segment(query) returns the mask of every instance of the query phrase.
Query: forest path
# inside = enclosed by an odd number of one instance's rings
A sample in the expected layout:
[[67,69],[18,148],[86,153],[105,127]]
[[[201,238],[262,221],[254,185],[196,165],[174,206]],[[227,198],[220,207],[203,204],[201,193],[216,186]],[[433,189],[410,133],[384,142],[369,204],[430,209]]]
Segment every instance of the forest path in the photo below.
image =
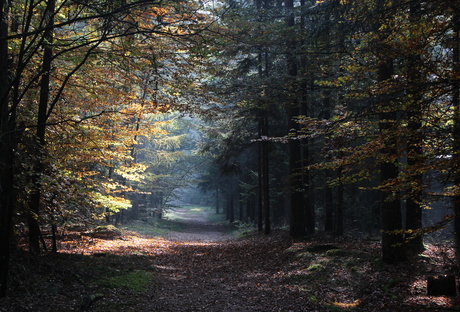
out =
[[[280,232],[267,236],[258,236],[239,238],[231,235],[228,223],[222,221],[222,216],[201,207],[182,207],[169,213],[155,225],[137,220],[122,227],[122,234],[111,230],[100,232],[69,232],[60,240],[60,253],[37,257],[34,262],[26,259],[12,262],[22,265],[12,268],[19,276],[10,297],[0,302],[0,312],[52,312],[77,311],[100,312],[154,312],[217,311],[222,312],[245,311],[326,311],[324,307],[319,308],[306,291],[292,283],[293,272],[298,267],[291,262],[293,254],[289,249],[292,243],[287,233]],[[31,268],[24,270],[22,263],[30,264]]]
[[[78,311],[101,312],[150,312],[217,311],[222,312],[245,311],[415,311],[460,311],[460,297],[426,296],[426,272],[438,272],[444,264],[445,250],[431,245],[418,261],[386,266],[379,261],[380,243],[371,240],[332,237],[322,234],[293,242],[286,231],[278,230],[267,236],[254,233],[250,237],[240,238],[229,235],[227,223],[221,223],[214,212],[197,207],[185,207],[177,209],[155,225],[140,221],[133,221],[120,231],[84,232],[69,231],[61,236],[59,254],[48,253],[34,258],[19,249],[13,256],[11,292],[8,298],[0,299],[0,312],[51,312]],[[310,247],[334,245],[340,249],[317,252]]]
[[288,238],[278,235],[241,239],[230,236],[227,225],[210,221],[210,211],[194,211],[187,208],[178,208],[173,211],[177,222],[182,223],[182,230],[178,232],[171,232],[164,237],[169,240],[168,251],[153,259],[157,275],[153,292],[151,311],[307,311],[321,311],[311,305],[305,297],[305,293],[289,284],[283,273],[283,266],[286,262],[286,249],[291,245]]
[[189,241],[202,242],[225,242],[233,238],[229,234],[229,229],[228,225],[213,221],[212,220],[212,214],[216,213],[198,208],[182,207],[180,208],[174,208],[170,214],[169,212],[169,218],[172,218],[181,227],[181,231],[172,231],[164,237],[172,241],[176,241],[185,242]]

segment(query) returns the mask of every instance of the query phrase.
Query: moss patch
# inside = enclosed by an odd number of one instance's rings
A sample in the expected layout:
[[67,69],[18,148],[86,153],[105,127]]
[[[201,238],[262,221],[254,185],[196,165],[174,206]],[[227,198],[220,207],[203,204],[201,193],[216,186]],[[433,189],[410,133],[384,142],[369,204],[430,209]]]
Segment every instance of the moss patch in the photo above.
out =
[[104,278],[98,281],[97,284],[102,287],[113,289],[120,288],[126,289],[138,293],[144,292],[147,290],[153,279],[153,273],[147,271],[139,270],[128,272],[120,275],[109,277]]

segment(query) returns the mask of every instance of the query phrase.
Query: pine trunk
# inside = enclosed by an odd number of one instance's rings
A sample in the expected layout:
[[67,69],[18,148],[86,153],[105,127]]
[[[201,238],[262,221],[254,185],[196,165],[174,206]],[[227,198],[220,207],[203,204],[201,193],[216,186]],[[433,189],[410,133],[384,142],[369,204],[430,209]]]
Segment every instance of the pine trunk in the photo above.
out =
[[[10,261],[10,240],[14,202],[14,152],[17,140],[15,136],[15,112],[10,113],[9,77],[10,71],[8,53],[8,40],[0,40],[0,135],[2,139],[0,141],[0,298],[5,297],[7,293],[9,267]],[[2,0],[0,3],[0,38],[8,37],[8,31],[9,1]]]
[[[263,163],[262,167],[263,175],[262,173],[263,179],[263,196],[264,216],[265,224],[264,233],[268,235],[271,231],[270,216],[270,197],[269,174],[269,141],[262,141],[262,163]],[[268,118],[266,115],[263,119],[263,132],[262,130],[264,136],[268,136]]]
[[[409,89],[408,91],[411,96],[408,104],[409,106],[407,110],[408,128],[409,137],[407,143],[407,164],[409,169],[415,170],[423,161],[423,151],[422,147],[424,143],[424,139],[421,132],[423,115],[421,103],[422,99],[419,95],[418,89],[422,79],[420,71],[418,70],[420,62],[422,62],[420,55],[417,53],[408,57],[408,66],[411,70],[409,74]],[[409,195],[406,202],[406,229],[411,230],[416,230],[422,228],[422,207],[420,203],[422,199],[423,174],[416,174],[411,176],[413,189],[406,190]],[[414,253],[419,253],[424,250],[423,241],[423,237],[419,235],[411,238],[407,249]],[[419,19],[421,10],[420,3],[413,3],[410,8],[410,19],[415,22]]]
[[[299,169],[302,163],[301,153],[302,155],[300,140],[292,139],[289,142],[289,151],[290,187],[290,234],[295,237],[304,236],[306,233],[306,221],[303,189],[302,180]],[[292,81],[290,90],[288,90],[287,105],[287,109],[288,127],[289,131],[298,129],[298,123],[293,119],[300,115],[300,111],[296,93],[297,89],[295,79],[297,75],[297,62],[294,54],[295,42],[293,39],[288,39],[286,43],[287,49],[287,72]],[[294,5],[293,0],[285,0],[285,7],[287,11],[287,27],[293,27],[295,24],[295,18],[293,12]]]
[[[263,231],[263,196],[264,192],[263,183],[263,142],[259,141],[257,145],[258,161],[258,203],[258,220],[257,224],[259,233]],[[263,118],[259,116],[258,129],[258,137],[261,138],[262,134],[263,122]]]
[[[402,234],[397,234],[393,232],[402,229],[402,219],[401,206],[399,197],[394,194],[390,191],[382,191],[381,198],[382,245],[382,257],[385,262],[390,263],[396,263],[404,260],[406,256],[404,250],[401,245],[404,242]],[[379,129],[385,141],[382,153],[388,157],[394,157],[397,153],[397,142],[394,132],[394,123],[396,119],[396,113],[390,103],[382,103],[382,111],[379,116]],[[390,160],[383,160],[380,166],[380,180],[382,185],[398,177],[399,169],[396,163]],[[391,59],[387,59],[386,61],[382,62],[378,69],[378,81],[382,82],[391,78],[393,74],[393,63]]]
[[[453,19],[454,23],[453,40],[454,45],[453,50],[453,79],[452,88],[453,92],[452,97],[452,104],[454,111],[454,125],[453,134],[454,142],[453,151],[457,166],[460,162],[460,12],[455,11]],[[455,212],[454,226],[456,246],[457,261],[460,266],[460,194],[456,194],[454,201],[454,214]],[[460,187],[460,170],[457,168],[455,179],[455,185]]]

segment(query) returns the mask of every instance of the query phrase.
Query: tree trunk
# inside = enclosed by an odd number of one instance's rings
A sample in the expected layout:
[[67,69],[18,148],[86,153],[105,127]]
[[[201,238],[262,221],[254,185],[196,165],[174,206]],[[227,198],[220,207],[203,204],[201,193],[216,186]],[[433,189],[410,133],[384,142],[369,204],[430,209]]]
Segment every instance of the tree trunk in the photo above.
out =
[[32,254],[36,254],[40,253],[39,239],[40,233],[39,222],[42,187],[40,178],[44,170],[43,159],[43,149],[46,143],[45,137],[48,108],[48,104],[50,93],[50,76],[53,53],[52,47],[53,39],[53,32],[52,27],[54,23],[55,0],[49,0],[46,10],[45,15],[49,29],[44,32],[44,50],[42,68],[42,74],[40,84],[40,92],[37,123],[37,130],[36,135],[38,139],[39,145],[36,150],[37,162],[34,169],[34,175],[32,179],[33,189],[29,202],[29,250]]
[[[139,218],[139,195],[136,193],[135,192],[132,196],[131,203],[131,218],[138,220]],[[107,212],[107,214],[106,218],[109,218],[109,212]],[[108,219],[105,221],[109,222],[110,220]]]
[[[10,112],[10,91],[9,93],[10,82],[9,77],[10,73],[8,53],[8,40],[0,40],[0,134],[2,139],[0,141],[0,298],[5,297],[7,293],[7,289],[10,258],[10,245],[13,210],[15,200],[14,193],[14,160],[15,156],[14,152],[17,142],[15,120],[16,115],[15,111]],[[0,37],[3,38],[8,36],[9,1],[2,0],[0,3]]]
[[56,253],[57,253],[58,248],[57,247],[57,226],[56,221],[55,221],[53,216],[51,214],[51,225],[52,237],[52,241],[51,252]]
[[[302,160],[302,186],[304,198],[305,224],[307,233],[312,234],[316,231],[316,218],[314,196],[311,185],[313,181],[310,177],[310,170],[306,169],[311,162],[310,142],[313,147],[313,138],[305,138],[300,141],[302,152],[301,156]],[[308,58],[306,53],[303,53],[300,59],[300,71],[302,79],[300,84],[301,100],[301,115],[309,117],[310,115],[310,111],[308,99],[308,92],[314,93],[314,79],[313,74],[308,71]],[[304,30],[307,28],[305,15],[303,13],[300,18],[300,31],[303,32],[302,38],[299,42],[300,46],[304,46],[305,42],[304,38],[308,35]],[[305,0],[300,0],[300,6],[305,7],[306,5]],[[292,75],[296,76],[299,73],[292,71]],[[293,24],[292,20],[287,22]],[[292,42],[295,48],[296,43]]]
[[230,223],[232,223],[235,221],[234,206],[235,187],[234,186],[235,182],[235,178],[236,176],[232,174],[231,173],[228,177],[229,185],[227,189],[227,203],[226,208],[227,206],[226,216]]
[[[270,218],[270,199],[269,176],[269,141],[262,141],[262,165],[263,187],[263,198],[264,214],[265,226],[264,233],[268,235],[271,231]],[[262,132],[264,136],[268,136],[268,116],[264,115],[263,122]]]
[[[344,206],[344,186],[342,182],[342,181],[339,181],[339,185],[337,187],[337,205],[336,210],[334,231],[334,235],[341,236],[344,234],[344,212],[343,214]],[[338,177],[340,180],[342,179],[342,170],[341,166],[338,170]]]
[[[302,154],[300,140],[292,139],[289,142],[290,196],[290,235],[294,237],[298,237],[306,235],[306,224],[304,198],[302,179],[299,169],[302,163],[301,152]],[[298,130],[299,124],[293,119],[300,114],[300,111],[296,93],[297,89],[295,79],[297,75],[297,62],[294,53],[295,41],[289,37],[286,43],[287,51],[287,72],[292,81],[290,90],[288,90],[287,105],[288,130]],[[285,0],[285,7],[287,11],[287,27],[293,27],[295,24],[295,18],[293,12],[294,3],[293,0]]]
[[[303,197],[305,216],[305,225],[307,233],[312,234],[315,232],[316,222],[316,216],[314,206],[314,200],[312,194],[310,194],[310,184],[313,182],[310,178],[310,171],[306,169],[310,162],[310,154],[309,139],[305,138],[298,141],[301,146],[301,167],[299,171],[302,172],[301,188],[303,191]],[[308,116],[307,102],[306,97],[306,91],[307,87],[306,84],[301,87],[303,95],[302,96],[302,115]]]
[[[326,170],[326,176],[324,186],[325,184],[325,197],[324,201],[325,217],[325,221],[324,228],[325,232],[333,232],[334,226],[334,211],[333,207],[334,203],[333,198],[333,190],[332,186],[327,185],[333,178],[333,172],[330,170]],[[324,94],[323,106],[324,114],[324,119],[328,120],[331,118],[333,109],[330,98],[330,92],[326,91]],[[326,161],[330,161],[330,158],[326,156]]]
[[[258,200],[257,204],[258,210],[258,219],[257,223],[259,232],[263,232],[263,196],[264,192],[263,183],[263,142],[259,141],[257,146],[258,160]],[[258,126],[258,137],[260,138],[262,137],[263,119],[262,117],[259,117]]]
[[228,195],[228,218],[230,223],[232,223],[235,221],[234,216],[234,202],[233,189]]
[[[381,215],[382,257],[385,262],[390,263],[396,263],[406,259],[405,249],[401,246],[404,242],[403,235],[395,232],[402,230],[402,215],[400,198],[396,192],[389,189],[382,189],[381,194]],[[378,106],[380,110],[379,115],[379,130],[383,146],[381,150],[382,158],[380,165],[380,185],[382,186],[398,177],[399,171],[398,166],[393,159],[397,156],[397,139],[395,131],[396,125],[397,109],[389,98],[379,99]],[[394,60],[388,56],[388,51],[383,43],[389,34],[384,31],[380,31],[382,24],[378,19],[373,26],[376,33],[380,36],[377,43],[374,47],[377,58],[377,82],[382,83],[391,80],[394,74]],[[385,11],[386,5],[384,0],[376,0],[376,13],[379,14]],[[379,18],[385,19],[385,15]]]
[[239,199],[238,203],[239,209],[239,221],[244,222],[244,205],[242,200],[242,196],[240,192],[239,194]]
[[[332,232],[333,230],[334,219],[333,218],[333,190],[331,186],[326,185],[325,190],[325,197],[324,201],[325,209],[325,218],[324,231],[327,232]],[[330,174],[329,172],[325,173],[327,174],[326,181],[330,179]]]
[[219,189],[216,183],[215,190],[215,202],[216,202],[215,204],[216,214],[219,214]]
[[[411,69],[409,73],[409,105],[407,114],[408,122],[408,129],[409,137],[407,143],[407,165],[409,170],[416,167],[423,162],[423,150],[422,148],[424,139],[421,131],[423,114],[421,104],[422,99],[420,98],[418,88],[422,78],[419,70],[418,72],[419,65],[422,61],[419,54],[414,54],[409,57],[408,64],[408,68]],[[411,184],[413,189],[407,190],[408,196],[406,203],[406,229],[411,230],[416,230],[422,228],[422,207],[420,203],[422,199],[423,174],[416,174],[411,177]],[[407,250],[418,254],[424,250],[423,241],[423,237],[419,235],[411,238]],[[417,21],[421,12],[420,3],[413,3],[410,8],[410,20]]]
[[[10,240],[13,212],[15,199],[14,195],[15,193],[13,181],[14,181],[14,147],[16,143],[13,135],[4,135],[0,145],[0,163],[2,164],[0,167],[0,298],[6,296],[8,278],[10,255]],[[5,133],[3,128],[1,132]]]
[[[392,232],[402,229],[402,220],[400,199],[390,191],[382,191],[381,198],[382,246],[382,256],[384,261],[388,263],[395,263],[404,260],[406,256],[403,248],[400,244],[404,242],[402,234],[396,234]],[[392,132],[396,118],[396,112],[390,107],[391,103],[382,103],[382,110],[388,110],[379,114],[379,129],[385,139],[382,153],[391,157],[397,155],[397,140]],[[399,170],[398,166],[391,161],[383,160],[380,166],[380,177],[381,185],[398,177]],[[391,78],[393,74],[393,62],[390,58],[379,64],[378,73],[378,81],[381,82]]]
[[[452,104],[454,111],[454,121],[453,136],[454,142],[453,151],[457,167],[454,184],[458,187],[460,186],[460,170],[458,167],[460,163],[460,14],[458,11],[454,11],[453,21],[454,25],[453,38],[453,71],[452,88],[453,92],[452,97]],[[460,194],[456,194],[454,201],[454,211],[455,215],[454,222],[454,226],[456,246],[457,264],[460,265]]]
[[245,222],[248,223],[253,223],[254,220],[253,215],[254,209],[253,205],[253,201],[252,198],[246,201],[246,218]]

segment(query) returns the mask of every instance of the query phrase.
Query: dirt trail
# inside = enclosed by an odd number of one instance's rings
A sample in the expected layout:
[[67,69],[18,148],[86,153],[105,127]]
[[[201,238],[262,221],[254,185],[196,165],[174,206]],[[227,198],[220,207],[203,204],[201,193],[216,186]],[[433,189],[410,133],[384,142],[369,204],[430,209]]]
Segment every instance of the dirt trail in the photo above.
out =
[[180,232],[174,231],[168,234],[166,238],[172,241],[188,242],[192,241],[199,242],[224,242],[233,238],[228,235],[228,227],[224,225],[208,221],[209,219],[209,212],[205,211],[206,210],[196,212],[192,211],[188,208],[176,208],[173,210],[175,216],[179,218],[179,222],[183,228]]
[[[94,233],[67,232],[60,240],[60,253],[32,257],[18,248],[12,262],[11,288],[8,298],[0,299],[0,312],[57,312],[78,311],[101,312],[154,312],[217,311],[222,312],[245,311],[405,311],[458,311],[459,298],[425,296],[425,272],[437,272],[444,256],[432,247],[426,253],[430,258],[421,257],[420,261],[396,265],[384,265],[378,261],[379,243],[372,241],[319,235],[293,243],[287,232],[279,230],[267,236],[255,234],[251,237],[240,239],[227,234],[227,226],[209,221],[214,213],[186,207],[176,210],[171,219],[162,223],[163,228],[182,229],[158,237],[159,228],[140,221],[134,222],[122,232]],[[339,245],[337,252],[316,253],[308,249],[318,243]],[[82,304],[87,302],[89,306],[82,310]]]
[[176,209],[175,213],[181,217],[184,231],[171,233],[166,238],[172,241],[169,251],[154,259],[158,277],[155,284],[154,301],[151,311],[270,311],[321,311],[316,307],[307,301],[302,292],[286,282],[286,278],[283,274],[283,267],[286,257],[285,251],[290,243],[284,238],[274,236],[270,238],[259,238],[240,240],[228,235],[226,226],[209,223],[205,213],[200,214],[192,213],[186,209]]

